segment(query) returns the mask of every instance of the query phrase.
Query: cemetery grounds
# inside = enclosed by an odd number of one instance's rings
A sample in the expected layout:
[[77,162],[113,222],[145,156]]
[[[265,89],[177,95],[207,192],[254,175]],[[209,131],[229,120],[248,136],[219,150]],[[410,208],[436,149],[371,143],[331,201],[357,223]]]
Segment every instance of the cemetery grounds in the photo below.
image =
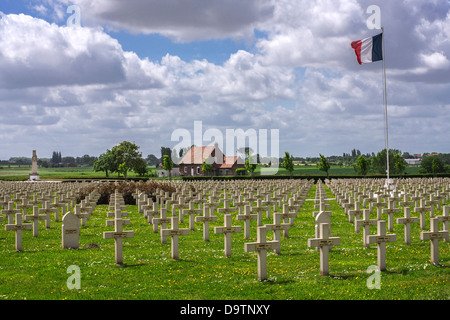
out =
[[[232,257],[224,257],[224,234],[214,234],[214,226],[223,226],[224,215],[216,210],[217,222],[210,222],[210,242],[203,241],[203,223],[195,223],[195,230],[179,239],[179,260],[171,260],[170,237],[165,244],[161,244],[159,232],[153,234],[152,227],[138,210],[136,205],[126,205],[126,211],[131,223],[122,229],[134,231],[134,238],[124,239],[123,257],[124,265],[114,265],[114,240],[102,238],[102,234],[115,228],[105,226],[108,205],[97,205],[89,219],[80,231],[80,249],[61,249],[61,218],[56,223],[52,217],[49,229],[45,228],[43,221],[39,221],[39,237],[33,237],[31,231],[23,231],[23,252],[15,252],[15,236],[13,231],[5,231],[6,218],[0,222],[0,300],[65,300],[88,299],[105,300],[109,299],[214,300],[305,300],[309,299],[348,300],[398,299],[403,300],[450,300],[450,242],[439,241],[440,267],[430,264],[430,241],[421,240],[418,222],[411,226],[411,246],[403,243],[404,226],[394,223],[394,232],[398,241],[387,244],[386,257],[387,270],[380,273],[380,289],[368,288],[368,280],[374,274],[367,272],[368,268],[377,264],[377,248],[373,244],[368,248],[363,248],[362,233],[355,233],[354,225],[349,223],[342,207],[334,200],[330,200],[332,237],[341,237],[340,246],[333,246],[329,256],[330,276],[319,276],[319,252],[307,246],[308,238],[315,238],[313,211],[315,202],[306,200],[301,207],[287,238],[281,237],[281,254],[267,253],[267,281],[257,281],[257,261],[255,252],[244,252],[244,243],[256,241],[256,220],[251,220],[250,239],[244,239],[243,233],[232,234]],[[80,267],[80,289],[69,289],[67,283],[71,274],[66,271],[73,265]],[[305,199],[314,199],[317,185],[312,185]],[[327,198],[335,198],[328,186],[324,185]],[[186,215],[179,228],[188,228],[188,219]],[[243,222],[236,220],[234,212],[231,224],[243,226]],[[264,212],[263,224],[271,224],[273,219],[267,219]],[[399,210],[394,219],[403,217],[403,210]],[[371,227],[371,234],[376,234],[376,227]],[[442,211],[435,210],[435,215],[441,215]],[[273,232],[267,232],[270,241]],[[429,226],[429,213],[427,213],[427,226]],[[411,210],[412,217],[417,215]]]

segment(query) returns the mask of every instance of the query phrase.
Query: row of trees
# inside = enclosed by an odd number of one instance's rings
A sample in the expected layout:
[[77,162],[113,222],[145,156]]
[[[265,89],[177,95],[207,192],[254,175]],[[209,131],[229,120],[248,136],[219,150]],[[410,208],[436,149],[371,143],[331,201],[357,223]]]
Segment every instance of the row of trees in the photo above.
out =
[[[387,167],[387,156],[386,149],[384,149],[376,154],[363,156],[360,152],[352,152],[352,156],[359,154],[353,164],[354,170],[360,175],[366,176],[369,172],[380,173],[386,173]],[[449,172],[450,170],[450,166],[446,164],[447,159],[450,164],[450,157],[447,153],[443,155],[424,155],[421,162],[420,173],[431,173],[433,174]],[[392,174],[404,174],[407,165],[405,159],[400,150],[394,149],[389,149],[389,172]],[[281,167],[286,169],[290,174],[292,176],[294,169],[294,157],[287,152],[286,151],[284,156],[281,160]],[[325,172],[328,178],[331,165],[329,159],[319,153],[319,157],[316,163],[318,169]]]

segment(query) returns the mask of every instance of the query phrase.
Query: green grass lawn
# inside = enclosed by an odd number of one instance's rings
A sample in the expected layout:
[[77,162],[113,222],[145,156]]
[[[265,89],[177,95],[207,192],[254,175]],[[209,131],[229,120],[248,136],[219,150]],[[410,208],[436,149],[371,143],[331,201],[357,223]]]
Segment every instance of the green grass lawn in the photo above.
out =
[[[95,172],[92,167],[63,167],[61,168],[38,168],[38,172],[41,180],[53,180],[76,179],[80,180],[87,179],[105,179],[106,177],[105,172]],[[31,172],[31,168],[24,166],[22,167],[12,166],[9,168],[4,166],[0,171],[0,180],[27,180],[29,175]],[[325,172],[321,171],[315,166],[306,166],[300,165],[294,167],[294,175],[326,176]],[[356,171],[351,167],[331,166],[329,173],[331,175],[357,175]],[[271,169],[273,168],[263,168],[260,164],[255,171],[256,176],[257,175],[261,174],[261,169],[268,170],[270,174],[289,175],[289,172],[283,168]],[[414,167],[410,166],[405,169],[406,174],[419,174],[419,167]],[[128,173],[128,178],[140,178],[132,171]],[[109,177],[113,179],[118,177],[117,173],[112,173]],[[156,171],[156,169],[153,165],[149,170]],[[166,178],[158,178],[152,177],[152,179],[168,179]],[[175,176],[173,179],[177,179]]]
[[[302,165],[295,165],[293,173],[295,175],[301,175],[322,176],[326,176],[325,172],[318,169],[317,166],[313,165],[306,166]],[[353,167],[348,167],[336,166],[332,165],[329,171],[329,175],[358,175],[358,174]],[[269,167],[265,168],[259,165],[255,171],[255,173],[260,173],[262,168],[268,172],[273,172],[277,174],[285,175],[289,175],[289,171],[283,168],[279,168],[273,169]],[[405,175],[412,174],[419,174],[419,167],[415,166],[407,166],[405,169]],[[369,172],[369,174],[374,174],[373,172]]]
[[[372,274],[366,273],[369,267],[377,264],[377,250],[375,244],[364,250],[362,243],[362,233],[356,234],[342,208],[334,201],[330,201],[332,214],[332,236],[341,237],[341,246],[334,246],[330,254],[330,276],[319,276],[319,252],[307,246],[307,239],[314,237],[313,201],[305,201],[289,233],[289,238],[281,238],[281,255],[268,253],[268,281],[257,281],[257,264],[256,253],[244,253],[244,243],[256,241],[256,221],[251,221],[251,239],[245,240],[242,233],[232,234],[232,257],[225,258],[223,252],[223,235],[213,233],[214,226],[223,226],[223,215],[217,212],[218,222],[210,222],[210,242],[202,240],[202,224],[198,222],[188,236],[180,237],[179,261],[172,260],[170,254],[170,237],[167,244],[161,244],[159,233],[153,233],[152,228],[134,206],[127,206],[128,217],[132,223],[123,230],[134,230],[134,238],[124,240],[124,266],[114,265],[114,240],[103,239],[102,233],[114,229],[105,225],[107,206],[97,206],[92,216],[81,230],[79,250],[61,249],[61,222],[52,221],[49,229],[44,228],[44,222],[39,222],[39,237],[32,237],[32,231],[23,231],[23,252],[15,252],[13,231],[5,231],[5,220],[0,223],[0,300],[39,299],[49,300],[96,299],[229,300],[262,299],[266,300],[341,299],[347,300],[386,299],[434,299],[450,299],[450,243],[440,242],[440,266],[430,265],[430,241],[421,241],[418,223],[412,226],[412,245],[403,244],[403,225],[394,224],[394,232],[397,236],[397,242],[387,244],[387,271],[381,273],[381,289],[371,289],[367,288],[367,281]],[[70,265],[79,266],[81,274],[81,288],[69,290],[67,280],[72,275],[66,272]],[[310,189],[307,199],[314,198],[315,186]],[[243,225],[233,214],[233,225]],[[188,217],[179,226],[188,229]],[[100,248],[85,248],[92,243],[98,244]],[[264,216],[263,223],[267,224],[273,222]],[[270,241],[273,232],[267,232]],[[333,196],[327,187],[328,197]],[[375,228],[371,227],[372,234],[376,233]]]
[[[41,180],[53,180],[76,179],[82,180],[83,179],[105,179],[107,175],[103,172],[95,172],[92,167],[61,167],[59,168],[38,168],[38,172]],[[5,167],[2,169],[0,169],[0,180],[27,180],[29,175],[31,172],[31,167],[11,167],[11,168]],[[135,178],[139,176],[132,171],[128,173],[128,178]],[[118,177],[117,173],[113,173],[108,176],[113,179]],[[153,166],[148,169],[154,171],[157,169]]]

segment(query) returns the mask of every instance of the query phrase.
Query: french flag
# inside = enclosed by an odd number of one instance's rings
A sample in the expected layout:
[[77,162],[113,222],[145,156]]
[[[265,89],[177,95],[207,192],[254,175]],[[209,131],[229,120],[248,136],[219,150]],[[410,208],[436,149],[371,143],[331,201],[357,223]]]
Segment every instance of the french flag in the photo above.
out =
[[383,60],[382,47],[382,39],[383,33],[378,34],[378,35],[361,40],[351,42],[351,46],[354,50],[357,58],[358,63],[361,65],[367,63],[371,63],[377,61]]

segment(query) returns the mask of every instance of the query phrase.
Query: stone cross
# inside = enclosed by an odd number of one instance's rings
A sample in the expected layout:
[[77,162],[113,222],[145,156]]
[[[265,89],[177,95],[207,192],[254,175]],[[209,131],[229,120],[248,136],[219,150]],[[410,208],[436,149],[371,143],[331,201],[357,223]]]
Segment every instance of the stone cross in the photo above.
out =
[[217,210],[219,213],[228,214],[236,211],[236,208],[230,208],[229,205],[229,201],[228,199],[224,199],[223,201],[224,203],[224,207],[222,208],[218,208]]
[[80,220],[75,214],[71,212],[67,212],[62,219],[62,247],[65,249],[78,249],[79,247]]
[[329,251],[332,245],[340,245],[340,237],[331,237],[331,228],[330,224],[326,223],[322,223],[320,226],[320,233],[321,237],[312,239],[308,239],[308,247],[318,247],[320,252],[320,275],[324,276],[329,275]]
[[209,205],[205,203],[203,207],[203,216],[199,216],[195,217],[195,222],[202,222],[204,226],[203,227],[203,240],[205,241],[209,241],[209,222],[212,221],[217,221],[217,217],[215,216],[211,216],[210,213],[210,209]]
[[381,201],[381,196],[379,193],[377,196],[377,201],[375,202],[371,202],[369,205],[369,210],[370,210],[374,207],[378,208],[377,209],[377,220],[381,220],[382,208],[384,207],[385,203]]
[[8,204],[8,208],[1,211],[1,212],[3,215],[4,213],[8,220],[8,224],[14,224],[14,217],[16,214],[21,212],[21,210],[19,209],[14,209],[14,201],[9,201]]
[[31,230],[33,225],[29,224],[22,224],[22,213],[16,213],[16,223],[14,224],[6,224],[5,226],[5,230],[8,231],[15,231],[15,245],[16,251],[22,251],[22,230]]
[[367,237],[369,234],[369,229],[371,225],[376,225],[378,221],[374,219],[370,219],[370,212],[367,208],[362,210],[363,215],[363,219],[359,220],[355,220],[355,233],[359,233],[362,226],[363,230],[363,245],[365,248],[369,248],[370,246],[368,242],[367,241]]
[[425,213],[431,211],[431,207],[425,207],[423,201],[424,201],[421,197],[420,202],[420,206],[418,207],[414,207],[414,212],[418,212],[419,214],[420,223],[420,227],[423,231],[424,230],[426,229],[425,222]]
[[426,205],[430,205],[430,217],[433,218],[434,216],[434,207],[435,205],[439,206],[440,205],[440,201],[439,199],[435,199],[433,194],[430,194],[430,200],[426,201],[425,202]]
[[172,216],[176,216],[176,210],[178,209],[179,222],[182,223],[183,223],[183,215],[182,211],[186,206],[185,202],[184,197],[180,196],[178,199],[178,203],[173,203],[172,206]]
[[437,218],[432,218],[430,219],[431,223],[431,228],[430,232],[421,232],[420,237],[421,240],[430,240],[431,244],[431,263],[435,265],[439,265],[439,239],[444,239],[449,242],[449,231],[439,231],[438,227],[439,223],[439,219]]
[[388,208],[386,209],[382,209],[382,213],[384,214],[388,214],[388,230],[389,232],[393,232],[393,219],[394,221],[393,214],[395,213],[399,213],[399,209],[394,208],[394,200],[391,200],[391,198],[388,202]]
[[386,270],[386,242],[396,242],[396,235],[392,234],[386,235],[386,222],[382,220],[377,221],[377,225],[378,235],[371,235],[367,236],[369,245],[371,243],[377,243],[377,260],[378,268],[381,272]]
[[115,241],[115,264],[120,265],[124,264],[123,263],[123,238],[133,238],[134,236],[134,231],[123,231],[123,222],[121,218],[115,218],[115,231],[107,232],[103,232],[103,238],[106,239],[114,239]]
[[[437,216],[440,222],[443,222],[443,231],[449,231],[449,225],[450,217],[449,213],[450,209],[450,206],[444,205],[443,208],[443,215],[441,216]],[[447,238],[443,240],[446,242],[448,242]]]
[[348,210],[349,222],[352,223],[355,215],[356,219],[359,219],[360,216],[363,212],[361,208],[360,207],[360,201],[355,201],[354,208],[355,209],[352,209]]
[[316,216],[322,212],[326,212],[331,218],[332,212],[330,211],[325,211],[326,205],[323,201],[319,202],[319,211],[313,211],[312,215],[314,219],[315,217],[316,219]]
[[[161,225],[161,230],[166,228],[167,223],[171,223],[171,219],[167,217],[167,209],[163,206],[161,206],[160,211],[160,217],[158,218],[153,218],[152,223],[153,221],[153,232],[157,233],[158,231],[158,225]],[[167,237],[161,233],[161,243],[165,244],[166,242],[167,244]]]
[[257,215],[255,214],[250,214],[250,210],[251,210],[249,205],[245,205],[244,208],[244,214],[240,214],[236,216],[237,220],[243,220],[244,222],[244,238],[246,239],[250,238],[250,220],[255,220],[257,219]]
[[251,212],[256,212],[257,216],[257,224],[258,226],[262,226],[262,211],[266,211],[267,213],[267,207],[262,205],[262,203],[261,199],[258,198],[256,207],[251,207]]
[[225,214],[224,217],[224,226],[222,227],[214,227],[214,233],[219,234],[223,233],[224,235],[224,253],[225,257],[230,257],[231,255],[231,234],[234,233],[241,232],[241,226],[232,226],[231,223],[231,214]]
[[[279,213],[274,213],[273,218],[273,224],[266,224],[265,226],[268,232],[269,231],[273,231],[273,240],[276,241],[281,241],[280,232],[282,230],[287,230],[291,227],[289,223],[281,223],[281,214]],[[275,254],[280,254],[281,252],[281,246],[279,246],[274,249]]]
[[[286,223],[292,218],[297,217],[297,213],[295,212],[289,212],[289,208],[288,204],[283,203],[283,212],[281,213],[281,217],[282,217],[285,223]],[[283,234],[284,238],[288,238],[288,230],[283,230]],[[293,223],[289,223],[292,225],[293,225]]]
[[[45,201],[42,207],[43,208],[38,209],[38,213],[41,214],[46,214],[50,215],[50,213],[54,213],[55,217],[55,221],[57,222],[60,220],[56,218],[58,217],[59,209],[56,207],[52,207],[49,201]],[[50,226],[50,219],[47,219],[45,220],[46,224],[46,228],[49,228]]]
[[179,259],[179,236],[188,235],[189,233],[189,229],[180,229],[178,226],[178,221],[179,221],[178,217],[172,215],[171,220],[171,228],[169,229],[161,229],[161,236],[167,237],[169,236],[172,238],[171,243],[171,255],[172,259],[177,260]]
[[[152,209],[144,209],[144,216],[148,217],[147,218],[147,222],[150,224],[153,224],[153,219],[160,214],[160,212],[158,208],[158,204],[157,202],[153,202],[152,205]],[[153,231],[156,232],[158,231]],[[180,216],[182,216],[181,214]]]
[[195,202],[191,201],[189,203],[189,208],[187,209],[182,209],[182,214],[188,214],[189,216],[189,229],[193,231],[195,227],[194,224],[194,214],[201,214],[201,209],[194,209],[194,203]]
[[29,208],[33,208],[34,205],[33,205],[29,203],[27,198],[22,198],[22,202],[21,204],[17,204],[16,207],[18,209],[22,209],[23,216],[25,217],[27,215],[27,211]]
[[114,220],[106,220],[106,226],[115,226],[116,220],[119,219],[123,225],[130,225],[130,219],[123,219],[122,216],[123,212],[122,212],[120,204],[117,202],[115,203]]
[[244,243],[244,251],[246,252],[257,251],[257,260],[258,280],[261,281],[267,280],[267,250],[276,250],[280,246],[280,242],[275,240],[267,241],[266,236],[266,227],[260,226],[257,230],[257,241],[253,243]]
[[33,206],[33,214],[31,215],[25,215],[25,217],[24,221],[32,220],[33,230],[33,237],[38,237],[38,224],[39,220],[49,220],[50,218],[49,214],[41,215],[39,213],[39,207],[37,206]]
[[408,192],[405,190],[404,189],[403,201],[399,202],[399,205],[405,207],[411,205],[415,204],[414,203],[414,201],[408,201]]
[[86,216],[90,215],[87,213],[81,213],[81,210],[80,205],[75,205],[74,208],[74,214],[79,218],[81,222],[81,226],[84,226],[85,224],[85,222]]
[[[315,220],[315,238],[320,238],[322,237],[320,228],[320,224],[324,223],[329,224],[331,223],[331,211],[321,211],[316,215]],[[318,246],[315,250],[320,251],[320,249]]]
[[397,218],[396,222],[398,223],[396,224],[404,224],[404,238],[406,246],[411,244],[411,223],[416,223],[420,220],[416,217],[411,217],[410,214],[410,207],[406,206],[404,208],[404,217],[402,218]]
[[277,201],[271,199],[271,194],[270,192],[266,194],[266,197],[264,201],[262,201],[263,206],[264,205],[267,205],[267,209],[266,216],[270,220],[271,212],[272,205],[275,206]]

